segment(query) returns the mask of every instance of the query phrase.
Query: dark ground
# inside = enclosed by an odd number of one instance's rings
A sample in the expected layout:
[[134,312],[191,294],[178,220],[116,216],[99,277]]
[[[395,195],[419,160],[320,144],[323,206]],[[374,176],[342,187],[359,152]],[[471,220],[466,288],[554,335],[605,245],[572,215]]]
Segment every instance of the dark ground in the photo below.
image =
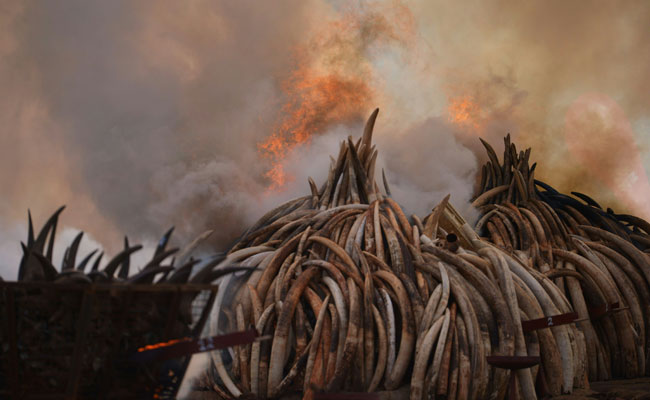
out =
[[555,397],[554,399],[576,400],[589,399],[605,399],[610,400],[619,399],[650,400],[650,378],[645,377],[636,379],[622,380],[616,380],[600,382],[591,382],[591,390],[578,389],[573,394]]
[[[577,389],[570,395],[565,395],[554,397],[553,400],[589,400],[593,399],[606,400],[650,400],[650,377],[625,380],[616,380],[600,382],[592,382],[590,390],[581,389]],[[408,389],[391,392],[380,392],[380,398],[383,400],[397,400],[408,399]],[[215,400],[220,398],[213,392],[192,392],[184,400]],[[299,395],[288,399],[298,399]]]
[[[615,380],[600,382],[594,382],[590,383],[591,388],[589,390],[581,389],[577,389],[570,395],[564,395],[551,398],[554,400],[589,400],[593,399],[606,400],[650,400],[650,377],[624,380]],[[408,389],[404,388],[393,392],[379,392],[380,399],[385,400],[403,400],[408,399]],[[215,400],[220,399],[215,392],[192,392],[182,400]],[[286,399],[298,399],[301,397],[297,395],[293,397],[286,397]]]

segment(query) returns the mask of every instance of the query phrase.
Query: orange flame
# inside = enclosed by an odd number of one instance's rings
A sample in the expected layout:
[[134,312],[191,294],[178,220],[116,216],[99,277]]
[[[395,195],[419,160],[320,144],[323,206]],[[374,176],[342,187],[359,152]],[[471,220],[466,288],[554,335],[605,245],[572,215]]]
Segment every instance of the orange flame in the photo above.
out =
[[284,117],[274,130],[270,137],[258,145],[262,154],[272,162],[272,168],[264,175],[272,181],[271,189],[279,189],[292,179],[286,174],[282,163],[288,154],[297,146],[308,142],[313,134],[321,132],[334,123],[341,123],[352,122],[360,116],[360,110],[367,108],[366,103],[370,97],[370,90],[365,83],[336,74],[320,75],[307,67],[296,71],[286,86],[289,100],[283,108]]
[[481,111],[477,103],[469,96],[464,96],[450,99],[448,109],[448,120],[452,123],[458,126],[468,128],[473,128],[479,131],[480,125],[479,120]]
[[169,346],[177,343],[191,340],[191,338],[187,337],[180,339],[173,339],[169,341],[165,342],[161,342],[156,344],[151,345],[147,345],[138,349],[137,351],[140,352],[151,350],[155,349]]
[[361,121],[368,110],[376,106],[375,93],[366,82],[373,82],[373,68],[369,58],[375,46],[393,43],[405,43],[412,33],[414,21],[409,9],[398,2],[380,9],[347,12],[317,29],[314,36],[300,47],[296,53],[298,62],[297,67],[282,86],[287,99],[281,110],[283,116],[274,127],[270,136],[258,145],[261,156],[270,162],[272,167],[265,175],[271,182],[270,190],[279,190],[293,178],[286,173],[283,164],[288,155],[298,146],[308,143],[313,135],[321,133],[335,124],[345,124]]

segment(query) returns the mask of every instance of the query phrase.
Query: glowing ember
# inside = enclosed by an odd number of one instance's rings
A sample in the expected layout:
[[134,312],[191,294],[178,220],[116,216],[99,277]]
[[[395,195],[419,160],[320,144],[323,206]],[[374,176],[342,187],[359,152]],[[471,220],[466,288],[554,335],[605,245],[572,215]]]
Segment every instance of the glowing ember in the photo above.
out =
[[137,351],[140,352],[146,351],[169,346],[180,342],[190,341],[192,339],[188,337],[180,339],[174,339],[166,342],[162,342],[155,344],[151,345],[147,345],[138,349]]
[[448,118],[451,123],[463,127],[470,127],[478,130],[480,126],[479,122],[480,114],[480,109],[477,103],[476,103],[468,96],[461,97],[450,99],[448,109]]

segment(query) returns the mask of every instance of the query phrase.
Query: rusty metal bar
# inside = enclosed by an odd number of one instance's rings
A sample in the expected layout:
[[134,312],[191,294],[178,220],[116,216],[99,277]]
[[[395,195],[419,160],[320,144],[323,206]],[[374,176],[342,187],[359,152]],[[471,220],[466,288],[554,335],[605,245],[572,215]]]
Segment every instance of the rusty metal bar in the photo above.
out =
[[525,333],[540,329],[567,324],[573,322],[578,319],[578,315],[576,312],[574,312],[563,314],[531,320],[523,321],[521,322],[523,331]]
[[536,365],[540,363],[540,356],[487,356],[487,362],[494,367],[511,370],[529,368]]
[[267,339],[266,337],[260,338],[258,332],[254,329],[250,330],[193,340],[189,338],[176,341],[169,343],[159,343],[139,349],[131,358],[133,361],[142,362],[151,362],[180,357],[196,353],[216,350],[239,345],[247,344],[260,339]]
[[509,389],[508,399],[513,400],[518,400],[519,396],[517,386],[517,377],[515,373],[512,372],[515,370],[529,368],[539,364],[542,359],[538,356],[487,356],[487,362],[494,367],[504,369],[510,370]]
[[598,306],[588,307],[588,310],[591,320],[597,319],[611,312],[616,310],[619,306],[619,302],[609,304],[609,303],[602,304]]

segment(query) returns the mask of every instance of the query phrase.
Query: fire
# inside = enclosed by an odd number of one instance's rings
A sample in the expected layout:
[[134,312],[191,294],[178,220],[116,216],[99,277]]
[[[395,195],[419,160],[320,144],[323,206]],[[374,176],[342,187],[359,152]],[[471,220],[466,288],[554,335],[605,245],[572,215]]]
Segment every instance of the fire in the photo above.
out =
[[270,190],[278,190],[293,179],[285,170],[284,163],[288,155],[297,147],[308,143],[313,136],[324,133],[328,128],[336,124],[347,124],[363,120],[368,111],[377,106],[376,94],[369,85],[378,86],[370,56],[378,47],[396,43],[405,45],[413,34],[414,19],[408,8],[397,1],[390,4],[379,4],[372,9],[350,10],[339,15],[337,19],[327,22],[315,30],[308,41],[296,50],[296,68],[283,83],[282,87],[286,100],[281,109],[282,117],[275,125],[270,136],[258,145],[260,155],[271,163],[271,168],[265,175],[271,182]]
[[151,350],[155,349],[169,346],[177,343],[191,340],[191,338],[187,337],[180,339],[173,339],[169,341],[165,342],[161,342],[156,344],[151,345],[147,345],[138,349],[137,351],[140,352]]
[[473,128],[478,131],[480,128],[479,120],[481,116],[481,111],[477,103],[469,96],[458,97],[450,99],[448,109],[448,120],[455,125],[468,128]]
[[316,71],[309,68],[302,68],[294,73],[285,86],[288,100],[282,110],[285,117],[278,123],[270,137],[259,145],[262,155],[271,161],[273,167],[264,175],[272,182],[271,189],[279,189],[292,179],[284,170],[283,162],[289,153],[297,146],[307,143],[313,134],[322,132],[333,123],[346,123],[354,121],[360,117],[360,110],[365,111],[371,92],[368,86],[363,82],[336,74],[319,75]]

